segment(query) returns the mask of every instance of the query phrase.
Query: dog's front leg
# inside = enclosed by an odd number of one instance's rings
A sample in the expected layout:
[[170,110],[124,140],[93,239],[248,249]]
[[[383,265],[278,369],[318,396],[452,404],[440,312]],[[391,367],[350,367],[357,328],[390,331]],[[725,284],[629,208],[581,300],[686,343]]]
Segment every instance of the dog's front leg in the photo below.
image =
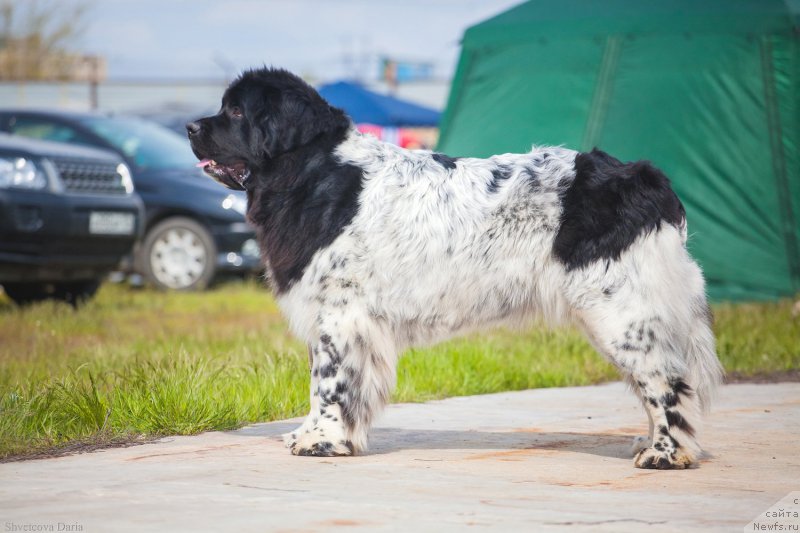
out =
[[[340,332],[321,333],[317,342],[311,346],[311,410],[303,424],[295,431],[284,436],[285,443],[294,455],[328,456],[351,455],[366,448],[369,426],[374,416],[388,400],[395,378],[394,350],[389,342],[375,342],[376,334],[385,338],[372,327],[349,334]],[[383,350],[377,350],[383,344]]]

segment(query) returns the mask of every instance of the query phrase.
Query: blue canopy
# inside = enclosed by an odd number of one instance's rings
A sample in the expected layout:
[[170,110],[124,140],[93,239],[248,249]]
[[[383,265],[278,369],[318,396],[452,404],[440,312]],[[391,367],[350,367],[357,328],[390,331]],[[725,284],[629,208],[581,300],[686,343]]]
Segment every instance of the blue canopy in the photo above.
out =
[[440,119],[440,113],[432,109],[395,98],[370,91],[356,83],[342,81],[324,85],[319,88],[319,93],[330,103],[334,106],[343,109],[357,124],[366,123],[380,126],[407,127],[416,127],[437,126]]

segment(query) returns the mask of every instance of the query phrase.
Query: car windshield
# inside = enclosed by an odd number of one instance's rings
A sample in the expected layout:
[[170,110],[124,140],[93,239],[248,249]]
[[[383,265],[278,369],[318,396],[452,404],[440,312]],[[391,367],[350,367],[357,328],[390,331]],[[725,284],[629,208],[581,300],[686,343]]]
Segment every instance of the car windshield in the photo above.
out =
[[113,145],[132,161],[137,168],[144,169],[183,169],[192,167],[198,162],[192,152],[187,139],[157,124],[131,117],[89,117],[82,122],[95,133]]

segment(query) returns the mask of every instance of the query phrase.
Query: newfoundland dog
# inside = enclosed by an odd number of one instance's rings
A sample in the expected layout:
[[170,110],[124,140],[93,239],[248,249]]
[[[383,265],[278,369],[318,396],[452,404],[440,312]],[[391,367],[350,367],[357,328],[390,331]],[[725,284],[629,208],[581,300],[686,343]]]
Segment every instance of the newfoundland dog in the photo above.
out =
[[391,396],[399,353],[411,346],[435,342],[482,327],[528,324],[537,317],[552,323],[573,323],[583,330],[596,349],[620,370],[642,403],[650,421],[650,434],[633,445],[637,468],[685,468],[695,463],[700,452],[696,437],[700,417],[723,373],[716,356],[702,272],[687,252],[685,210],[663,174],[647,162],[623,163],[599,150],[583,153],[559,147],[535,147],[529,153],[497,155],[486,159],[450,157],[436,152],[406,150],[359,133],[346,113],[330,105],[309,85],[286,70],[263,68],[245,72],[224,92],[220,113],[186,124],[192,147],[206,173],[230,189],[247,191],[249,221],[255,226],[267,272],[278,301],[295,334],[309,345],[311,409],[303,424],[284,438],[293,455],[346,456],[365,450],[371,422]]

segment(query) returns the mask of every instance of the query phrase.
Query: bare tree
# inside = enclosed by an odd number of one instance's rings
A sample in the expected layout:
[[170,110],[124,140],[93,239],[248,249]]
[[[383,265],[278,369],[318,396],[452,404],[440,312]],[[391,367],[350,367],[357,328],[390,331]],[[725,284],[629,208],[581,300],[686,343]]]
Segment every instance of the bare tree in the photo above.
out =
[[54,0],[0,0],[0,79],[11,80],[32,80],[67,79],[72,77],[71,72],[76,66],[79,58],[69,50],[87,29],[86,15],[90,6],[89,1],[69,2]]

